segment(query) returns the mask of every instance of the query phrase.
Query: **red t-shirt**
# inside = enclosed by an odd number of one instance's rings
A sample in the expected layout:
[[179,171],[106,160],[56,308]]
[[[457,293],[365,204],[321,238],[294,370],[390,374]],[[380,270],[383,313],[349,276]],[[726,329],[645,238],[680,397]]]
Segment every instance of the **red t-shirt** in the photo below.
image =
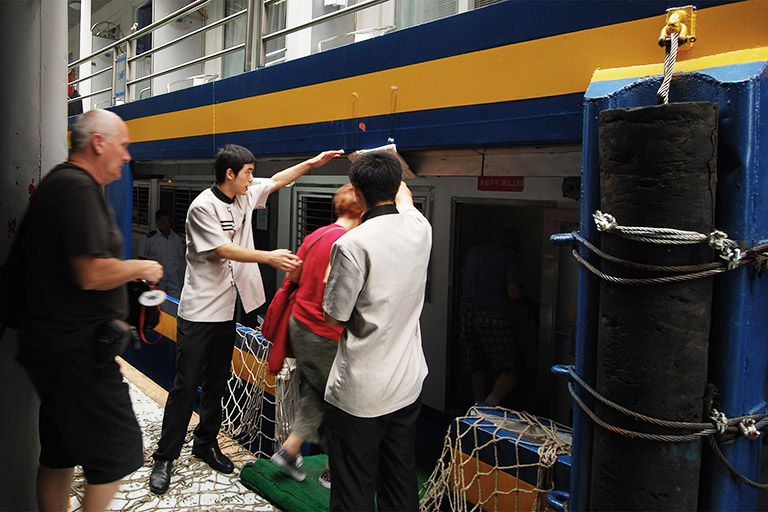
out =
[[[298,289],[292,311],[295,318],[312,332],[318,335],[338,342],[344,327],[331,327],[325,323],[323,313],[323,301],[325,286],[323,279],[330,260],[330,254],[333,243],[347,231],[336,223],[320,228],[306,236],[301,246],[297,252],[297,256],[303,260]],[[315,241],[322,236],[320,240],[315,243]]]

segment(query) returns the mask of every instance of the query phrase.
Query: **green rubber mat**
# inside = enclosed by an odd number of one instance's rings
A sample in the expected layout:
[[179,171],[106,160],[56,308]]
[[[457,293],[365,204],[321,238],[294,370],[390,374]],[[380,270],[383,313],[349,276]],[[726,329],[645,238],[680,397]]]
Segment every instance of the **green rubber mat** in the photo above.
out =
[[240,480],[247,487],[266,499],[277,508],[286,512],[322,511],[327,512],[329,509],[330,491],[319,484],[318,479],[327,461],[327,456],[322,454],[304,457],[302,468],[308,476],[303,482],[298,482],[284,473],[268,459],[259,459],[243,467],[240,473]]
[[[257,460],[244,466],[240,473],[240,481],[247,487],[266,499],[277,508],[285,512],[303,512],[318,511],[325,512],[329,511],[330,491],[319,484],[318,479],[327,461],[327,455],[304,456],[302,468],[308,476],[303,482],[298,482],[285,474],[267,458]],[[422,485],[430,475],[417,471],[420,494],[423,493]]]

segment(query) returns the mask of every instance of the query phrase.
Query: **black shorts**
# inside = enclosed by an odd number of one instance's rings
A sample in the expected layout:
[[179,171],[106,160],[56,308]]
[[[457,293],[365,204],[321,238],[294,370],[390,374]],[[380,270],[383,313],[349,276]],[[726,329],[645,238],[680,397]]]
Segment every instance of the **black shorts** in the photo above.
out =
[[88,342],[76,348],[60,352],[51,352],[20,344],[19,361],[27,370],[41,400],[39,420],[39,431],[41,446],[40,463],[49,468],[62,469],[81,465],[89,484],[104,484],[120,480],[144,464],[142,434],[132,407],[127,385],[123,379],[115,360],[97,361],[95,342]]

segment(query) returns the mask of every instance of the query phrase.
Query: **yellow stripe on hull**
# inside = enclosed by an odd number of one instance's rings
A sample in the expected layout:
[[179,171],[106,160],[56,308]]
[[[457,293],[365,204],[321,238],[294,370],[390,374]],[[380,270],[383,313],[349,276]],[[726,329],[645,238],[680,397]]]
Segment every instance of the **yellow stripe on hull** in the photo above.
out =
[[[435,109],[514,101],[585,92],[596,69],[647,65],[644,72],[661,74],[664,50],[657,45],[658,33],[665,23],[665,14],[654,17],[534,40],[420,63],[343,79],[128,121],[132,143],[308,124]],[[678,53],[678,71],[690,71],[718,65],[739,63],[747,59],[764,59],[761,47],[768,46],[768,30],[764,30],[764,21],[768,16],[768,2],[753,0],[700,10],[697,21],[697,41],[691,49]]]

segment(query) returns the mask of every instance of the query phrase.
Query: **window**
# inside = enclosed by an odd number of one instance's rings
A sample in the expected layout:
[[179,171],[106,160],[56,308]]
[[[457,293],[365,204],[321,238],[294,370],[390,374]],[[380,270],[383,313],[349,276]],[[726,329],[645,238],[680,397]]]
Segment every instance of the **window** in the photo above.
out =
[[132,209],[132,228],[140,231],[147,232],[149,229],[149,221],[150,217],[149,210],[149,184],[136,182],[133,186]]
[[458,13],[458,0],[399,0],[396,5],[396,23],[398,29],[406,28],[442,18]]

